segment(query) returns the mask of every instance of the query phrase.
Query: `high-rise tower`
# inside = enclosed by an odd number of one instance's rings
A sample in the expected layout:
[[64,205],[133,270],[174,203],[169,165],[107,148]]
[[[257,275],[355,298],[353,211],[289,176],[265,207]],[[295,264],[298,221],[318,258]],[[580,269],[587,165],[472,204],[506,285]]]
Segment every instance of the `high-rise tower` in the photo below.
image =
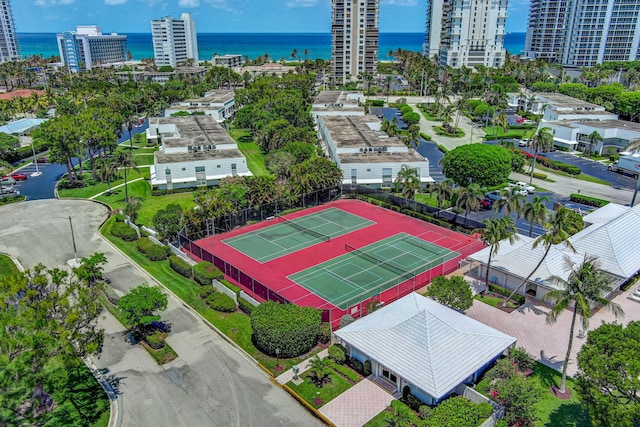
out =
[[632,61],[640,58],[640,0],[532,0],[530,8],[529,21],[525,46],[525,56],[532,58],[542,58],[547,60],[577,67],[590,66],[607,61]]
[[332,67],[334,82],[340,84],[365,72],[375,74],[377,69],[379,32],[379,0],[332,0]]
[[425,41],[423,45],[423,55],[430,57],[436,56],[440,65],[447,65],[458,69],[463,66],[472,67],[479,65],[490,67],[500,67],[504,62],[506,52],[504,46],[505,27],[507,14],[507,0],[427,0],[427,11]]
[[152,36],[155,61],[157,66],[163,66],[168,65],[174,67],[183,64],[191,59],[197,64],[199,57],[195,22],[189,13],[183,13],[180,19],[173,18],[168,16],[164,18],[151,21],[152,31]]
[[12,12],[10,0],[0,0],[0,62],[19,60],[21,55]]
[[56,35],[58,47],[62,64],[66,66],[70,72],[78,72],[90,70],[97,66],[123,62],[128,60],[127,36],[115,33],[107,34],[103,34],[100,26],[86,25],[76,27],[76,31],[66,31]]

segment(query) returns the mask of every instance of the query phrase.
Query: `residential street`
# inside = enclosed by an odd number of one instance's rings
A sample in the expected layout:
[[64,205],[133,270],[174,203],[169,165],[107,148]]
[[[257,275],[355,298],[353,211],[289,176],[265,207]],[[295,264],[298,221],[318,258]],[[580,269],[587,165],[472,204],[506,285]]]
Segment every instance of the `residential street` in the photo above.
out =
[[[123,426],[322,426],[320,422],[283,390],[274,385],[267,376],[244,354],[228,343],[181,302],[170,296],[167,310],[162,313],[162,318],[172,324],[172,331],[167,340],[180,356],[176,361],[160,367],[142,347],[129,345],[122,336],[124,328],[108,314],[100,321],[106,332],[104,349],[100,357],[91,357],[95,365],[115,377],[122,398],[121,413]],[[18,258],[27,269],[41,262],[48,266],[64,266],[66,261],[74,257],[68,217],[72,216],[73,228],[78,256],[88,256],[95,252],[104,252],[109,261],[104,272],[120,294],[144,282],[155,283],[153,279],[100,237],[97,230],[108,213],[105,207],[94,202],[69,200],[43,200],[0,206],[0,212],[5,222],[0,243],[1,250]]]

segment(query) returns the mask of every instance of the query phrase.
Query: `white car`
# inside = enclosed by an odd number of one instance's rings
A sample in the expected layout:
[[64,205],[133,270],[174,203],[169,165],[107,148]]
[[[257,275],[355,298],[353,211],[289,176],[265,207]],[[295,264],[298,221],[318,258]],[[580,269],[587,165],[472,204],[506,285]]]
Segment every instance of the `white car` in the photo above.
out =
[[507,192],[511,192],[518,194],[525,196],[528,194],[527,190],[524,189],[516,186],[512,183],[510,183],[509,186],[504,189]]
[[519,140],[518,142],[518,146],[522,147],[526,147],[528,145],[528,141],[526,140]]
[[535,187],[532,186],[524,182],[518,181],[520,182],[511,183],[510,182],[509,187],[516,187],[523,190],[528,194],[533,194],[535,191]]

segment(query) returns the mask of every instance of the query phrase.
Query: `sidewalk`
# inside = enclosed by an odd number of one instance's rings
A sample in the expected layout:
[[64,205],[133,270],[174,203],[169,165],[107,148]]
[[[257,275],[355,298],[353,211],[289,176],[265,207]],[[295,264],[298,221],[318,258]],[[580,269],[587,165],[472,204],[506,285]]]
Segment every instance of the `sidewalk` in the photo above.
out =
[[[286,384],[294,378],[294,374],[293,369],[289,369],[278,376],[276,379],[280,384]],[[299,376],[304,372],[310,369],[310,363],[313,357],[305,360],[298,365],[299,369],[298,376]],[[328,348],[316,354],[321,358],[324,358],[328,356]]]
[[[110,191],[109,189],[96,194],[88,198],[91,200],[96,198],[106,193],[108,193],[112,191],[117,188],[123,187],[125,185],[124,183],[111,187]],[[145,179],[146,178],[141,177],[127,182],[127,186],[128,185],[134,182]]]

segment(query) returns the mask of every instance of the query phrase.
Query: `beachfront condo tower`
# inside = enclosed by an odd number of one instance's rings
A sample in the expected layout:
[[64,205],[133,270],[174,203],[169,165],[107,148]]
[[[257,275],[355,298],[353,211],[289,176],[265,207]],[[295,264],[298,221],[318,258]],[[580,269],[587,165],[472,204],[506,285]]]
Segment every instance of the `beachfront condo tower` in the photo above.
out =
[[21,57],[19,46],[14,23],[10,0],[0,0],[0,62],[19,60]]
[[334,84],[341,84],[364,73],[375,74],[377,69],[379,37],[379,0],[332,0],[332,76]]
[[531,0],[529,20],[525,44],[525,56],[531,58],[541,58],[553,63],[559,63],[575,67],[590,66],[607,61],[632,61],[640,58],[640,0]]
[[425,41],[423,45],[423,54],[431,58],[435,56],[441,66],[447,65],[454,68],[482,66],[491,67],[499,67],[503,65],[506,53],[504,46],[505,27],[507,15],[507,0],[427,0],[426,28]]
[[196,66],[199,58],[198,53],[198,47],[195,21],[192,17],[190,13],[183,13],[179,19],[168,16],[161,19],[151,20],[153,46],[155,62],[157,66],[169,66],[174,67],[192,62]]
[[97,26],[77,26],[75,31],[66,31],[56,35],[59,52],[62,64],[66,66],[69,71],[75,73],[92,69],[99,66],[117,63],[121,63],[129,59],[128,57],[127,36],[114,33],[108,35],[102,34],[101,27]]

